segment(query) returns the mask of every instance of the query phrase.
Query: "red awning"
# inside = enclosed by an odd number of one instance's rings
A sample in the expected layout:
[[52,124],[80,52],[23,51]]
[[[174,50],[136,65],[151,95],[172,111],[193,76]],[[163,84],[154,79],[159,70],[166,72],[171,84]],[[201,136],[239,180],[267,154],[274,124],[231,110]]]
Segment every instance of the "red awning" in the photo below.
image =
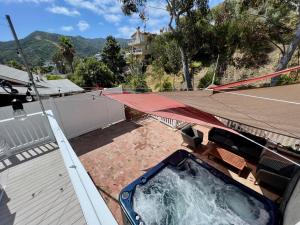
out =
[[221,90],[225,89],[239,86],[256,82],[262,80],[268,79],[279,76],[283,74],[285,74],[289,72],[296,71],[300,69],[300,66],[295,66],[297,67],[294,67],[279,71],[273,73],[258,77],[256,77],[245,80],[234,82],[227,84],[217,86],[210,88],[212,89],[218,91],[216,90]]
[[111,94],[105,95],[110,98],[118,101],[130,107],[139,111],[158,116],[172,119],[180,121],[202,125],[207,125],[212,127],[216,127],[228,130],[232,132],[236,132],[231,129],[227,127],[213,116],[213,115],[184,104],[168,98],[166,97],[150,93],[151,94]]

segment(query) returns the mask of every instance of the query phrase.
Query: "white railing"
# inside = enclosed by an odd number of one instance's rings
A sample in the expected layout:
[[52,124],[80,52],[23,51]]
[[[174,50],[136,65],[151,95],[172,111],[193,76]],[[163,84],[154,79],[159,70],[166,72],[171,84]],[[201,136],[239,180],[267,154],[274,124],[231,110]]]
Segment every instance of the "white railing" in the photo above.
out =
[[144,40],[140,38],[138,38],[133,40],[132,40],[128,42],[128,45],[131,46],[142,44],[144,43]]
[[270,141],[277,144],[281,144],[282,146],[286,146],[291,147],[297,150],[297,147],[300,142],[298,138],[286,135],[285,135],[271,131],[256,127],[245,124],[235,121],[226,118],[215,116],[217,119],[227,126],[237,131],[250,133],[257,136],[265,138]]
[[[111,88],[103,90],[100,97],[100,91],[89,92],[87,93],[43,100],[43,104],[46,110],[52,110],[57,121],[68,139],[73,138],[91,131],[109,126],[112,124],[125,120],[124,106],[122,104],[103,95],[107,93],[122,93],[122,89],[121,87]],[[41,118],[32,117],[27,121],[21,122],[16,124],[23,124],[32,123],[28,121],[33,121],[33,123],[24,127],[24,129],[28,127],[30,128],[30,133],[23,131],[29,140],[31,140],[30,135],[36,131],[31,129],[34,125],[40,123]],[[39,103],[36,101],[29,103],[23,104],[25,111],[29,114],[35,113],[41,111]],[[6,120],[13,117],[13,111],[11,105],[6,107],[0,107],[0,120]],[[2,136],[2,128],[0,131],[0,136]],[[40,128],[36,130],[40,133]]]
[[13,118],[6,119],[0,121],[0,131],[1,129],[0,137],[2,144],[3,148],[5,144],[9,147],[5,150],[7,151],[0,152],[0,157],[6,157],[17,153],[29,147],[33,147],[40,144],[54,139],[46,118],[40,111],[39,113],[35,113],[27,115],[27,118],[23,121],[17,120]]
[[156,116],[155,115],[151,115],[151,117],[170,127],[174,129],[176,129],[182,127],[187,124],[187,123],[180,121],[168,118]]
[[104,200],[93,183],[74,151],[54,117],[52,111],[48,110],[47,113],[51,127],[55,136],[60,152],[62,156],[73,186],[78,199],[86,221],[87,225],[118,225],[115,219],[109,209]]

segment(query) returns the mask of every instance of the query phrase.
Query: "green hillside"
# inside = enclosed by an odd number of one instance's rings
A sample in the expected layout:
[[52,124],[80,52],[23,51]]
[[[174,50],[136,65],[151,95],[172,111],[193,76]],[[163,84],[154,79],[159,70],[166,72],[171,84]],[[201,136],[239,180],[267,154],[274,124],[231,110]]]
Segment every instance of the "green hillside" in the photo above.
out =
[[[57,34],[39,31],[35,31],[23,39],[20,40],[21,44],[29,62],[33,65],[37,65],[42,62],[52,61],[50,60],[57,49],[56,45],[61,35]],[[71,40],[74,45],[76,51],[76,55],[80,57],[91,56],[95,54],[101,50],[105,42],[105,38],[96,38],[92,39],[86,38],[79,36],[68,36]],[[16,46],[14,41],[8,41],[6,42],[0,42],[0,63],[5,63],[10,60],[15,60],[20,61],[20,60],[16,53]],[[127,46],[128,39],[117,39],[123,49]]]

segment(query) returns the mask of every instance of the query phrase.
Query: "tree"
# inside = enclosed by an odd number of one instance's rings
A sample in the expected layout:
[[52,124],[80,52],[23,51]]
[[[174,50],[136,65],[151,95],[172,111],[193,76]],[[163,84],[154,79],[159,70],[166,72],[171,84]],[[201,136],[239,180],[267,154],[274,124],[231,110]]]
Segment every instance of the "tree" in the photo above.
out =
[[[300,1],[298,0],[288,0],[290,1],[285,0],[279,3],[284,4],[288,7],[288,8],[296,13],[297,17],[297,25],[293,39],[291,41],[287,50],[282,56],[276,69],[277,72],[286,68],[294,53],[297,47],[299,46],[300,42]],[[272,86],[276,85],[279,80],[280,77],[274,77],[276,78],[272,78],[271,83]]]
[[[192,40],[195,36],[197,26],[195,26],[196,21],[198,21],[198,24],[204,23],[209,10],[208,5],[208,0],[165,0],[166,4],[166,10],[169,12],[170,18],[168,26],[174,37],[177,42],[180,51],[183,71],[185,79],[187,85],[187,89],[192,89],[192,84],[189,69],[189,50],[192,50],[191,46],[196,45],[196,41]],[[141,12],[141,18],[145,18],[143,13],[143,9],[146,3],[146,0],[121,0],[122,5],[122,9],[125,15],[130,15],[137,12]]]
[[168,33],[167,33],[156,36],[151,42],[150,47],[151,56],[152,55],[156,62],[156,66],[163,68],[166,73],[171,74],[176,74],[180,71],[181,65],[181,60],[180,51],[176,42]]
[[6,65],[10,67],[12,67],[16,69],[22,70],[22,65],[15,60],[11,60],[7,62]]
[[73,45],[68,37],[62,36],[59,39],[59,44],[61,53],[65,60],[68,64],[70,67],[72,73],[74,73],[73,61],[75,53],[75,50]]
[[168,34],[170,33],[165,33],[155,37],[151,42],[150,47],[150,52],[153,58],[155,59],[152,63],[154,70],[163,69],[164,72],[173,76],[173,89],[175,89],[174,84],[175,86],[175,78],[178,74],[180,70],[181,66],[181,58],[179,49],[177,44],[175,40]]
[[107,65],[100,61],[99,61],[94,57],[88,57],[79,62],[75,69],[75,71],[74,76],[71,76],[71,79],[75,81],[81,85],[82,86],[91,87],[98,86],[105,87],[109,87],[113,86],[114,81],[113,77],[113,73],[107,66]]
[[126,63],[122,54],[121,53],[121,49],[119,44],[113,36],[108,36],[106,39],[105,45],[102,50],[101,57],[101,59],[108,67],[114,74],[116,83],[120,83],[124,81],[123,77],[121,76],[124,66],[126,66]]
[[61,52],[62,51],[56,51],[52,57],[52,60],[54,64],[55,64],[57,69],[59,73],[65,74],[66,70],[65,72],[64,58]]
[[[282,55],[277,66],[276,71],[282,70],[286,68],[294,53],[300,43],[300,0],[276,0],[272,1],[254,0],[251,1],[247,0],[243,0],[242,3],[244,8],[251,8],[256,10],[256,14],[261,17],[264,18],[266,27],[270,27],[268,34],[272,43],[281,51]],[[276,85],[280,77],[276,77],[271,80],[271,86]],[[294,35],[291,35],[293,30],[295,30]],[[288,48],[284,47],[288,44]]]

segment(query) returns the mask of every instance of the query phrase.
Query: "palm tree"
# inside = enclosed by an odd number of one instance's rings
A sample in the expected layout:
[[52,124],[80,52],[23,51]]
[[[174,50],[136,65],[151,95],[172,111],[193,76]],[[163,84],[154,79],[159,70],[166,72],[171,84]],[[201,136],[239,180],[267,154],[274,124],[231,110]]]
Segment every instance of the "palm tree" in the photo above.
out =
[[59,39],[60,42],[59,43],[61,53],[63,56],[65,60],[69,65],[71,69],[72,73],[74,73],[73,62],[74,57],[75,53],[75,50],[73,45],[68,37],[62,36]]

